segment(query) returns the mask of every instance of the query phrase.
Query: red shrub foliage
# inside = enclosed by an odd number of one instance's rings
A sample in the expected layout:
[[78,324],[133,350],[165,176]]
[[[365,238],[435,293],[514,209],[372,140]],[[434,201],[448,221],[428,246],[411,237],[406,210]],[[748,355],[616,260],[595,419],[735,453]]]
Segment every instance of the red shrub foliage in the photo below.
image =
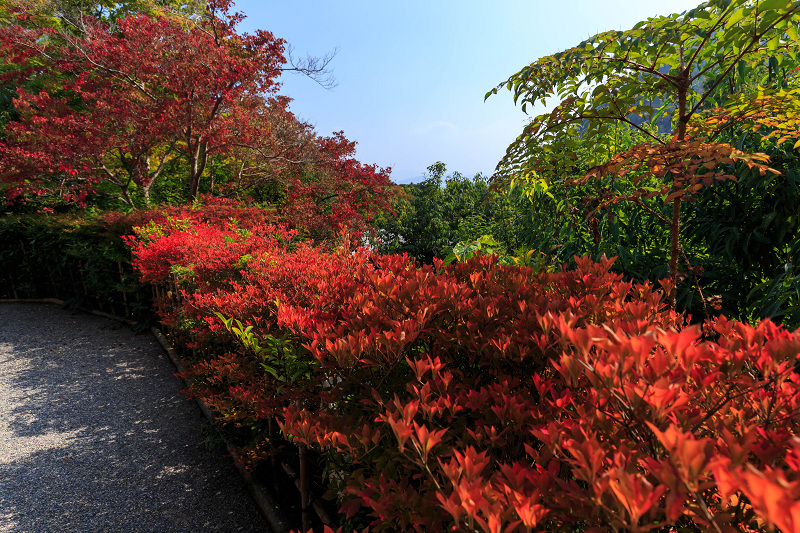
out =
[[398,193],[397,187],[392,185],[389,178],[390,170],[360,163],[355,157],[356,143],[347,139],[341,131],[329,137],[318,137],[313,147],[308,149],[310,162],[309,167],[295,167],[287,176],[287,199],[281,211],[282,218],[304,234],[318,241],[334,238],[339,231],[346,230],[356,235],[367,230],[370,221],[378,212],[391,210],[391,198]]
[[[245,229],[256,226],[276,224],[279,218],[276,213],[261,207],[230,199],[203,195],[200,202],[195,205],[188,205],[170,206],[148,210],[138,210],[127,214],[120,212],[109,212],[104,215],[104,223],[121,235],[132,234],[132,228],[144,226],[149,224],[154,228],[164,225],[168,226],[178,220],[188,220],[194,223],[202,223],[212,226],[223,227],[228,224],[235,223],[237,227]],[[161,232],[165,234],[170,230],[166,229]]]
[[[771,529],[800,532],[800,378],[795,370],[800,350],[800,336],[766,320],[755,327],[721,318],[700,328],[666,307],[661,290],[649,285],[631,285],[609,271],[612,260],[578,259],[576,270],[540,274],[524,267],[499,266],[493,257],[478,256],[465,263],[419,267],[405,256],[378,256],[346,247],[330,250],[292,241],[292,233],[277,226],[225,227],[178,219],[141,231],[133,249],[144,279],[158,284],[175,279],[183,289],[181,300],[162,307],[164,320],[187,331],[200,355],[190,370],[194,392],[218,411],[223,421],[249,428],[276,416],[286,436],[321,451],[329,463],[330,493],[339,498],[344,521],[377,531],[670,531],[747,531]],[[247,449],[253,462],[268,453],[256,431]],[[216,313],[241,320],[238,336],[230,331]]]

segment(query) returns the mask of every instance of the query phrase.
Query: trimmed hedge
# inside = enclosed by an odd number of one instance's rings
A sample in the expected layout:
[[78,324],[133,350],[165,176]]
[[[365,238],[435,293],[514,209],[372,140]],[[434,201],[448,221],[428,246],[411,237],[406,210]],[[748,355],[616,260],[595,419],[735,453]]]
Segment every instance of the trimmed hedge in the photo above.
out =
[[124,223],[120,215],[79,216],[72,214],[52,215],[31,214],[0,217],[0,299],[24,299],[57,298],[65,301],[68,305],[93,308],[122,317],[127,317],[146,325],[153,321],[150,302],[152,295],[151,288],[139,282],[139,276],[132,267],[130,250],[120,237],[132,232],[131,226]]

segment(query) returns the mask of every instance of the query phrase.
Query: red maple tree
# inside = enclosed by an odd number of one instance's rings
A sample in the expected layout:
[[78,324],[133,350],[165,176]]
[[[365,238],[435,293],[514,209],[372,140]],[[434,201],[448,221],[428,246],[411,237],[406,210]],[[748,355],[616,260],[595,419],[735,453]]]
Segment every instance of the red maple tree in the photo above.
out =
[[117,21],[115,28],[90,17],[84,17],[79,37],[64,35],[51,28],[27,28],[12,26],[0,29],[0,55],[6,63],[17,66],[5,79],[56,74],[41,92],[32,95],[20,89],[15,104],[21,119],[8,125],[0,148],[1,180],[14,185],[9,194],[34,189],[49,178],[63,189],[91,190],[92,185],[103,180],[116,186],[122,199],[132,204],[130,189],[134,182],[148,202],[150,187],[170,158],[183,156],[189,198],[196,198],[204,171],[211,155],[229,155],[235,146],[249,146],[268,151],[273,137],[269,127],[251,117],[270,113],[283,63],[283,40],[262,29],[251,35],[238,33],[237,26],[244,16],[229,13],[230,0],[209,1],[205,15],[200,21],[181,24],[169,18],[137,15]]

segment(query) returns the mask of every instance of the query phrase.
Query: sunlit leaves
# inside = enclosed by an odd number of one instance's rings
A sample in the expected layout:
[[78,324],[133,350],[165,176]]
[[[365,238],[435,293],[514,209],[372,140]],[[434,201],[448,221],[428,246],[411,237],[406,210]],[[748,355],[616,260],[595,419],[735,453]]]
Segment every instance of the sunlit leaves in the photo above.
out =
[[[320,452],[336,475],[329,480],[347,518],[365,518],[373,531],[551,531],[604,530],[713,529],[715,524],[745,531],[766,524],[793,528],[799,476],[800,384],[794,369],[800,350],[800,337],[766,320],[755,327],[722,318],[693,327],[664,304],[663,293],[650,285],[630,284],[608,271],[613,261],[576,258],[577,269],[542,273],[523,267],[498,265],[496,258],[476,255],[465,262],[418,267],[406,256],[386,256],[289,244],[291,233],[257,224],[244,228],[165,222],[157,235],[150,227],[134,252],[149,280],[166,282],[181,271],[182,300],[163,306],[164,319],[177,325],[204,354],[192,369],[194,393],[210,402],[223,420],[242,426],[276,415],[286,435]],[[308,373],[293,381],[283,371],[302,363]],[[256,438],[248,444],[253,459],[265,456]],[[713,157],[716,147],[699,147]]]
[[[793,64],[800,49],[795,38],[800,20],[800,3],[744,0],[712,0],[684,13],[647,19],[628,31],[612,31],[598,34],[573,48],[540,59],[509,78],[503,85],[513,91],[515,101],[529,108],[556,100],[550,112],[533,116],[517,140],[510,145],[494,176],[500,184],[516,183],[533,171],[564,186],[566,192],[594,177],[605,190],[594,197],[585,197],[586,218],[596,245],[601,241],[596,214],[616,202],[632,202],[663,222],[670,239],[659,246],[669,251],[668,269],[672,288],[669,294],[670,305],[676,305],[682,243],[683,204],[703,188],[732,177],[733,163],[740,160],[764,173],[767,160],[762,152],[734,157],[709,157],[706,152],[667,161],[662,151],[673,151],[675,143],[715,144],[718,136],[735,128],[751,128],[780,143],[791,141],[793,146],[800,146],[797,136],[797,112],[784,90],[798,75],[783,65]],[[613,146],[613,124],[638,134],[644,141],[617,148]],[[766,72],[769,95],[744,83],[745,78],[759,68]],[[592,154],[578,162],[573,153],[577,138]],[[669,207],[647,205],[642,198],[662,197]],[[623,190],[626,176],[634,176],[633,188]],[[647,187],[639,187],[639,176],[651,177]],[[639,172],[646,163],[651,170]],[[647,164],[642,156],[655,159]],[[573,179],[584,172],[584,179]]]
[[510,147],[498,170],[504,175],[513,175],[536,160],[542,145],[559,143],[571,127],[579,124],[585,137],[594,137],[606,121],[630,122],[631,127],[639,127],[640,121],[651,122],[655,119],[654,109],[664,105],[678,109],[682,92],[691,104],[671,126],[677,132],[683,116],[689,118],[699,111],[711,88],[698,82],[728,73],[739,63],[756,64],[771,56],[780,61],[797,53],[797,40],[786,41],[784,36],[797,35],[798,2],[737,0],[732,2],[708,2],[683,14],[648,19],[626,32],[607,32],[599,34],[568,50],[538,60],[511,77],[503,85],[513,92],[515,101],[531,107],[555,99],[561,102],[552,113],[535,116],[523,133]]

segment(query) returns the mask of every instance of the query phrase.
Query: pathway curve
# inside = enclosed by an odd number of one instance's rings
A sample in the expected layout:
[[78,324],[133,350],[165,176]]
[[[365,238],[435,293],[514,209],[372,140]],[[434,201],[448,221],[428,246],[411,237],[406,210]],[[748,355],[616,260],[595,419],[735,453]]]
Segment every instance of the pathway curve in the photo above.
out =
[[231,462],[223,452],[205,450],[201,429],[205,420],[194,402],[186,401],[180,391],[184,384],[173,375],[174,368],[150,334],[134,335],[129,328],[114,329],[111,321],[86,314],[73,314],[56,306],[36,304],[0,304],[0,533],[77,532],[269,532]]

